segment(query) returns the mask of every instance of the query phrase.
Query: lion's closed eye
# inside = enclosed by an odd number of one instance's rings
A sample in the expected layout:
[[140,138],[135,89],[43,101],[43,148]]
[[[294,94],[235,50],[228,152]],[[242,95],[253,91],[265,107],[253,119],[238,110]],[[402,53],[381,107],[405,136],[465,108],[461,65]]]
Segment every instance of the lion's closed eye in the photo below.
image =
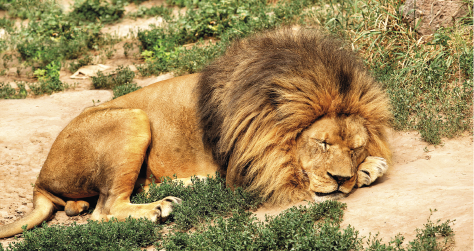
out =
[[324,140],[316,139],[315,138],[315,142],[320,146],[324,153],[325,151],[326,153],[329,144]]

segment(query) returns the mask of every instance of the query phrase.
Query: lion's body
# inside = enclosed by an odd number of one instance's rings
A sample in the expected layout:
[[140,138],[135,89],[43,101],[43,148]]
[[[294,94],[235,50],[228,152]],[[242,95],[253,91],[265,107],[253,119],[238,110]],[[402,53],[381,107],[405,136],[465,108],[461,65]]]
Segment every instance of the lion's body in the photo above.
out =
[[349,193],[354,186],[368,185],[384,173],[391,156],[384,134],[389,122],[388,101],[382,88],[368,76],[363,67],[351,53],[341,49],[340,44],[313,32],[284,30],[270,32],[234,43],[225,55],[206,68],[201,74],[189,75],[157,83],[96,107],[87,108],[59,134],[44,164],[34,188],[35,208],[32,214],[17,222],[0,228],[0,239],[21,232],[21,224],[30,228],[48,218],[54,210],[63,207],[68,215],[76,215],[89,207],[88,203],[79,199],[98,195],[98,203],[92,215],[93,219],[137,217],[146,217],[152,220],[163,220],[170,214],[173,202],[180,203],[178,198],[170,197],[151,204],[131,205],[129,196],[139,183],[150,184],[152,175],[157,178],[175,175],[179,178],[212,175],[218,170],[225,177],[229,186],[242,186],[273,203],[286,203],[300,199],[336,198]]

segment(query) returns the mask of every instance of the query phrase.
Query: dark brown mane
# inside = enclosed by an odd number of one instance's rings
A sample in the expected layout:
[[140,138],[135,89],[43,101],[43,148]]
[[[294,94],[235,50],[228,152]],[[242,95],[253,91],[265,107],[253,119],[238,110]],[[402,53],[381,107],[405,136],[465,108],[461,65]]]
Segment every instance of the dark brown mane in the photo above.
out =
[[297,31],[288,28],[279,30],[271,31],[234,42],[223,56],[202,70],[198,85],[199,101],[197,109],[203,131],[203,141],[211,148],[215,159],[227,175],[227,185],[245,186],[247,190],[257,192],[272,203],[282,203],[300,199],[303,195],[304,186],[294,152],[296,137],[306,128],[322,116],[328,114],[357,114],[366,119],[367,123],[366,127],[371,139],[368,148],[369,152],[383,156],[386,149],[384,132],[391,118],[388,99],[381,86],[370,77],[360,60],[351,52],[344,49],[342,43],[315,30],[303,29]]

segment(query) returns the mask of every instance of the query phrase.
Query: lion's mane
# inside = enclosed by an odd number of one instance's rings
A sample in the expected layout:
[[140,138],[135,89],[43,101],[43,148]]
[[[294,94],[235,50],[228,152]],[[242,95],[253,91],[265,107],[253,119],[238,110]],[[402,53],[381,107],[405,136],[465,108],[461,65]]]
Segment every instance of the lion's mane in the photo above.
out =
[[203,70],[198,83],[198,115],[203,131],[203,142],[212,149],[213,156],[226,176],[227,186],[243,186],[248,191],[257,193],[271,203],[283,204],[308,197],[308,182],[302,174],[295,152],[297,137],[302,131],[324,115],[357,114],[366,120],[365,126],[370,138],[367,149],[369,155],[385,157],[389,162],[391,156],[386,141],[385,132],[391,120],[387,95],[381,86],[367,72],[360,60],[351,52],[343,48],[342,43],[317,31],[308,29],[293,30],[288,28],[258,34],[235,42],[227,50],[225,54]]

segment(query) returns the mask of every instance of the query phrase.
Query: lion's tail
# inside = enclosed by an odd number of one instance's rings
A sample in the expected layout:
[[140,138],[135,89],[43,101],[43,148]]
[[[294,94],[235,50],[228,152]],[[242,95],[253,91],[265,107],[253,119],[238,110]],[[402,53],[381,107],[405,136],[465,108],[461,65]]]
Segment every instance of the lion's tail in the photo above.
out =
[[23,232],[22,226],[27,225],[27,229],[31,229],[35,226],[39,225],[44,221],[49,219],[55,211],[55,207],[53,201],[46,196],[42,193],[35,190],[33,196],[34,204],[34,208],[32,212],[19,220],[12,223],[0,227],[0,238],[4,238],[12,236]]

